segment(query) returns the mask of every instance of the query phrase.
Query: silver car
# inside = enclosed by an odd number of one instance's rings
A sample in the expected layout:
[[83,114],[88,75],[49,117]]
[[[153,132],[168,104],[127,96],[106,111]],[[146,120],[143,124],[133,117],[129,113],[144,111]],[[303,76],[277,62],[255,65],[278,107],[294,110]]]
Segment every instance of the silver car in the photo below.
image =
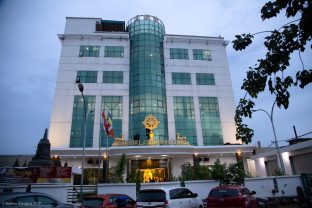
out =
[[10,206],[19,207],[43,207],[72,208],[76,206],[69,204],[65,204],[56,199],[49,195],[44,193],[28,192],[11,192],[7,193],[0,193],[0,207],[6,207]]
[[144,189],[139,191],[138,196],[136,202],[136,207],[139,208],[195,208],[203,208],[202,201],[198,198],[198,194],[192,192],[188,189],[183,187],[179,187],[177,188],[170,188],[148,189]]

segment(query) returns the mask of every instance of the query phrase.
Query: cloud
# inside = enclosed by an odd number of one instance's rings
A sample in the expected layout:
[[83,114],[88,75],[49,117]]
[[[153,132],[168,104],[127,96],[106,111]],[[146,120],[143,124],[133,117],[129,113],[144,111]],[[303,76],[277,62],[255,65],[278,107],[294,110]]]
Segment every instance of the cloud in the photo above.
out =
[[[173,34],[212,36],[222,36],[227,40],[232,41],[237,34],[267,30],[272,30],[287,21],[283,15],[272,20],[261,21],[260,10],[265,1],[254,1],[238,0],[234,1],[218,0],[197,0],[193,1],[185,0],[164,0],[152,1],[140,0],[124,1],[118,0],[110,1],[94,0],[90,1],[80,0],[58,0],[50,1],[30,0],[26,1],[9,0],[0,2],[0,37],[2,41],[0,53],[0,65],[1,69],[0,84],[0,129],[2,133],[0,138],[2,146],[0,154],[34,154],[34,148],[42,137],[45,128],[49,126],[50,117],[61,46],[56,34],[63,33],[65,26],[65,16],[80,17],[98,17],[104,19],[127,21],[138,14],[150,14],[158,17],[165,23],[166,33]],[[311,128],[312,119],[307,115],[311,110],[311,97],[306,95],[311,94],[311,86],[304,91],[293,91],[290,107],[287,111],[276,109],[274,116],[278,135],[280,139],[286,139],[293,135],[292,125],[296,125],[298,132],[304,133]],[[256,64],[257,59],[264,56],[263,39],[264,35],[259,35],[247,50],[240,52],[233,51],[231,43],[226,49],[228,54],[230,72],[232,77],[234,94],[236,102],[242,94],[240,87],[248,67]],[[269,130],[270,126],[267,118],[259,113],[249,122],[255,130],[255,136],[254,141],[261,140],[269,145],[272,135]],[[257,102],[259,108],[269,109],[273,102],[271,95],[265,94]],[[306,67],[311,67],[311,48],[302,55]],[[290,66],[294,71],[300,67],[300,61],[295,56]]]

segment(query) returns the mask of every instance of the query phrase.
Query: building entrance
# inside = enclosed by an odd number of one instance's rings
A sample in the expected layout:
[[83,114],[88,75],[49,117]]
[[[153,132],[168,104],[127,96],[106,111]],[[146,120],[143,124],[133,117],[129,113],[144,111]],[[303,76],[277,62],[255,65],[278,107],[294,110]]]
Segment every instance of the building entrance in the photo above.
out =
[[129,164],[128,171],[128,176],[131,177],[131,180],[139,181],[144,183],[155,182],[163,182],[168,180],[169,170],[168,165],[168,161],[167,159],[155,160],[147,159],[149,160],[131,160]]

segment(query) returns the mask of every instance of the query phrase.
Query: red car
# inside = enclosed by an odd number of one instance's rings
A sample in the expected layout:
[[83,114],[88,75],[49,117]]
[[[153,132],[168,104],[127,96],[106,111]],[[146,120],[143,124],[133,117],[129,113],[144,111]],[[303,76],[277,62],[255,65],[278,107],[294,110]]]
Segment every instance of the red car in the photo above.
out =
[[119,204],[122,207],[131,208],[135,208],[135,200],[132,199],[132,198],[125,194],[121,194],[111,193],[110,194],[106,194],[90,196],[84,198],[82,203],[81,204],[80,208],[117,208]]
[[219,186],[212,189],[209,194],[207,198],[206,197],[207,208],[224,207],[228,207],[247,208],[256,208],[257,204],[256,197],[252,196],[257,193],[254,191],[250,192],[249,189],[243,186],[233,185],[229,185],[225,186]]

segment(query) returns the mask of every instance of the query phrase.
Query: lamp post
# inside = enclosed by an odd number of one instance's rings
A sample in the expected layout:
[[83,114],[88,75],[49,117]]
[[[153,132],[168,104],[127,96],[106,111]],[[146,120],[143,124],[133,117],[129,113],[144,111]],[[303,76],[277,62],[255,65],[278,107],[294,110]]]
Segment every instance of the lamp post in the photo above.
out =
[[83,93],[84,87],[82,83],[78,83],[78,87],[83,99],[84,107],[84,129],[83,146],[82,160],[81,171],[80,193],[83,200],[83,187],[84,171],[84,167],[85,153],[85,149],[86,135],[86,131],[87,115],[87,110],[86,105],[85,98]]
[[266,110],[262,109],[252,110],[253,112],[262,111],[269,117],[272,127],[274,136],[275,144],[275,146],[277,150],[277,156],[280,163],[281,170],[284,175],[285,171],[284,164],[283,162],[280,151],[277,138],[274,124],[273,119],[273,113],[274,107],[276,103],[276,100],[275,100],[272,106],[271,113],[269,114]]

